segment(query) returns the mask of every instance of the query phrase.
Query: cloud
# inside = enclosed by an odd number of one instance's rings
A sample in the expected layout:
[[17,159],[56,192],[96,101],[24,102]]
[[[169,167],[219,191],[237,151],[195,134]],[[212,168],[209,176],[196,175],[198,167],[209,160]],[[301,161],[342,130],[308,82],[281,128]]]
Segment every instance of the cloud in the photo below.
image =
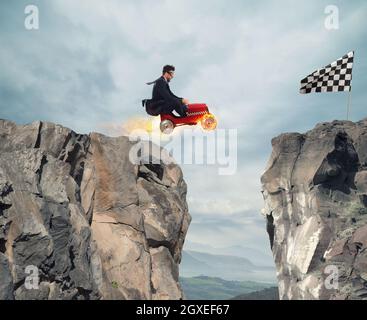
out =
[[266,223],[264,219],[255,212],[248,211],[229,214],[225,216],[219,214],[217,215],[213,212],[212,216],[196,214],[194,210],[192,223],[190,226],[189,232],[187,240],[193,242],[210,245],[214,247],[222,247],[236,245],[241,245],[259,249],[260,250],[265,253],[270,254],[269,242],[267,234],[264,233]]
[[363,58],[367,53],[365,41],[367,35],[366,6],[365,1],[334,1],[340,10],[340,30],[331,32],[324,28],[324,9],[329,1],[275,2],[232,1],[208,0],[199,2],[195,0],[121,1],[73,0],[33,1],[40,9],[40,30],[35,32],[26,31],[23,26],[24,10],[27,0],[0,4],[0,13],[2,46],[0,52],[0,117],[23,123],[41,119],[56,122],[83,133],[99,130],[105,133],[117,133],[133,119],[146,116],[140,104],[141,99],[150,96],[151,88],[144,83],[159,76],[163,65],[167,63],[175,64],[177,70],[176,77],[171,86],[174,92],[196,102],[206,102],[219,121],[219,128],[225,129],[234,128],[238,130],[238,172],[232,176],[218,176],[218,166],[182,165],[184,176],[188,186],[188,203],[194,219],[187,238],[199,241],[226,242],[231,245],[237,242],[268,243],[264,225],[251,216],[237,212],[259,214],[262,204],[260,178],[271,151],[270,139],[283,132],[309,130],[315,123],[345,117],[345,102],[343,94],[302,96],[298,94],[298,83],[302,77],[352,49],[356,49],[356,60],[353,83],[353,119],[365,116],[364,106],[366,99],[367,64]]

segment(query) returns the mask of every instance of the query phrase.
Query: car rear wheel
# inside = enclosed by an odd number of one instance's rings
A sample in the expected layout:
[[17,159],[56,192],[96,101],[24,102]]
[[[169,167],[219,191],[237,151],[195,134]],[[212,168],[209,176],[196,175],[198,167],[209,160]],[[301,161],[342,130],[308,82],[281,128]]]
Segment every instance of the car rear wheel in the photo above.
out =
[[163,120],[160,124],[160,128],[161,132],[165,134],[169,134],[172,133],[173,130],[175,126],[174,125],[172,121],[167,119],[165,120]]
[[216,129],[217,125],[217,121],[214,115],[209,113],[205,115],[204,115],[202,119],[201,120],[201,125],[204,130],[212,130]]

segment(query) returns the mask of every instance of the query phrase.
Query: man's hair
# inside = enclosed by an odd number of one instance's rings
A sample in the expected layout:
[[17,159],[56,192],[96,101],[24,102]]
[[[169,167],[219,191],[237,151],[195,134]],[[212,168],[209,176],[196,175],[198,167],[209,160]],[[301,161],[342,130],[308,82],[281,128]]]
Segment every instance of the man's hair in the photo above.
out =
[[166,72],[175,71],[175,67],[171,65],[165,65],[163,68],[162,74],[165,74]]

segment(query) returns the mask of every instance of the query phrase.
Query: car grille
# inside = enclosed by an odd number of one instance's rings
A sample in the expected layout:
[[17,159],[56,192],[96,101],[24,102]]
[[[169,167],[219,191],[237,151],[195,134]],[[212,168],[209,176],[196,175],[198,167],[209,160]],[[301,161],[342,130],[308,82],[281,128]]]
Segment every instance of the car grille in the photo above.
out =
[[187,116],[190,116],[203,115],[207,113],[206,111],[202,111],[198,112],[195,112],[187,113]]

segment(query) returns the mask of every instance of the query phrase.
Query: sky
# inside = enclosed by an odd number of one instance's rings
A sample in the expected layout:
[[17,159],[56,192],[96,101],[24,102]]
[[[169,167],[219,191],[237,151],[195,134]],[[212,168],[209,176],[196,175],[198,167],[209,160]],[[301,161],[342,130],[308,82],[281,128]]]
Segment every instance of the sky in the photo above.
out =
[[[23,124],[38,120],[55,122],[81,133],[98,132],[118,136],[121,126],[132,121],[149,118],[140,104],[141,99],[151,96],[151,88],[144,83],[160,77],[163,64],[174,64],[177,73],[171,84],[171,90],[193,102],[205,102],[218,119],[218,130],[236,129],[237,135],[237,171],[232,175],[219,175],[216,165],[181,165],[188,188],[187,201],[193,219],[187,236],[188,242],[206,244],[216,247],[239,245],[256,248],[270,254],[264,219],[260,213],[263,204],[260,179],[271,153],[271,138],[285,132],[304,132],[313,128],[317,123],[346,118],[347,93],[300,95],[299,81],[315,70],[328,64],[350,51],[355,50],[352,101],[350,120],[359,120],[366,117],[367,85],[367,2],[363,0],[345,1],[304,0],[300,1],[194,0],[168,0],[144,1],[98,0],[2,1],[0,5],[0,117]],[[31,3],[39,8],[39,30],[26,30],[24,23],[26,16],[24,8]],[[325,8],[331,4],[337,6],[339,13],[339,29],[328,30],[325,26]]]

